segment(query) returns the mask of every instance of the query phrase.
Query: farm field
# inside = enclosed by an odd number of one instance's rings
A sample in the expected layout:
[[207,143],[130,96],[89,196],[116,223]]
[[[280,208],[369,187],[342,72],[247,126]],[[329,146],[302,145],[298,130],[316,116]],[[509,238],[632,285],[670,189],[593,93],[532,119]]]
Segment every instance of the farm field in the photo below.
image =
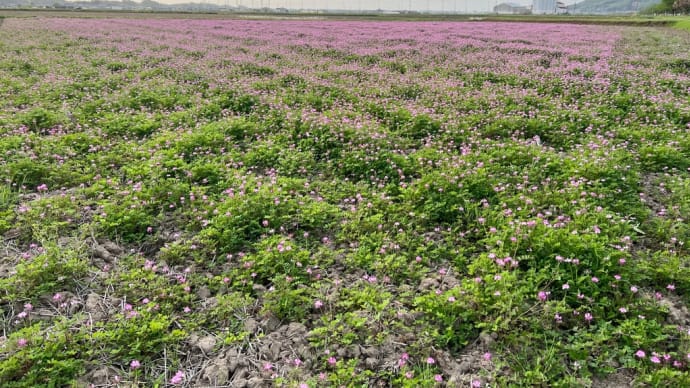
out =
[[276,20],[8,17],[0,26],[0,387],[84,386],[295,387],[357,386],[458,387],[548,386],[574,387],[690,386],[690,92],[690,33],[670,28],[507,22]]

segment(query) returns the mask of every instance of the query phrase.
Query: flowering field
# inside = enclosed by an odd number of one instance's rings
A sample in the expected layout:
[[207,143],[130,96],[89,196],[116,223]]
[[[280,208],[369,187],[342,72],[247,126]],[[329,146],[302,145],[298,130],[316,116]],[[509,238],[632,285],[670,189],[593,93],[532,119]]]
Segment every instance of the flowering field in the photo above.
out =
[[0,324],[0,387],[74,386],[231,386],[236,387],[419,386],[690,386],[690,223],[690,33],[655,28],[519,23],[264,21],[154,19],[6,18],[0,29]]

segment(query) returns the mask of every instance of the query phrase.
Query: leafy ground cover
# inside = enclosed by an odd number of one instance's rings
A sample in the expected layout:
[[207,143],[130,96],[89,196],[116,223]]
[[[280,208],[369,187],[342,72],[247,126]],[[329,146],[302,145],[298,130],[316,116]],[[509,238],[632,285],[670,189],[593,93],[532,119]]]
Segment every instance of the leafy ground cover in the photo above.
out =
[[474,22],[241,21],[237,20],[6,18],[0,30],[0,232],[4,238],[0,258],[0,384],[4,387],[65,386],[403,386],[690,386],[689,240],[690,188],[690,34],[661,28]]

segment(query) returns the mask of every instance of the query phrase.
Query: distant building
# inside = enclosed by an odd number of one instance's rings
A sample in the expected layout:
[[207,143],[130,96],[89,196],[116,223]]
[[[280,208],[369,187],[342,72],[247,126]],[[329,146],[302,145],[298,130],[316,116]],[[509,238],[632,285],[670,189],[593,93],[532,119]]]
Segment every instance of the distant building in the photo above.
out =
[[535,14],[557,14],[557,0],[533,0],[532,13]]
[[519,14],[523,15],[532,13],[529,7],[514,3],[507,2],[509,3],[503,3],[496,5],[493,9],[494,13],[501,14]]
[[557,1],[556,6],[556,13],[559,14],[563,14],[568,13],[568,7],[565,3],[561,1]]

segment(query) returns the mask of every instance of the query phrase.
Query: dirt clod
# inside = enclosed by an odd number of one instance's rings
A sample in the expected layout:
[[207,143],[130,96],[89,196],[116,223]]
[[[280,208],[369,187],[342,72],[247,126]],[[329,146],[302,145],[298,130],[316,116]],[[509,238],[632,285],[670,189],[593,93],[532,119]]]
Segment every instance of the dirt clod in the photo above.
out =
[[94,321],[98,321],[102,320],[107,316],[106,311],[103,305],[102,301],[102,297],[94,293],[90,293],[92,294],[87,295],[84,307],[85,312],[90,313],[91,317]]
[[258,388],[264,386],[264,379],[259,377],[251,377],[247,382],[247,387],[250,388]]
[[211,292],[208,287],[201,287],[196,291],[196,295],[201,299],[206,299],[210,297],[211,296]]
[[593,379],[591,387],[594,388],[624,388],[633,387],[634,377],[629,371],[625,370],[619,370],[617,372],[600,379]]
[[102,241],[101,240],[100,245],[111,254],[117,256],[123,254],[124,250],[123,248],[111,241],[107,241]]
[[243,326],[244,330],[250,333],[255,333],[259,327],[259,323],[254,319],[253,318],[249,318],[244,321]]
[[111,367],[100,367],[102,368],[95,369],[86,374],[83,378],[81,382],[87,384],[102,385],[109,385],[113,383],[115,378],[120,375],[115,369]]
[[224,358],[217,358],[211,362],[208,366],[203,369],[201,376],[201,380],[202,384],[209,384],[215,386],[220,386],[225,385],[229,382],[229,378],[231,373],[232,372],[226,359]]
[[681,301],[672,299],[667,297],[668,298],[662,298],[659,302],[660,305],[668,310],[669,312],[667,317],[667,321],[671,324],[678,325],[686,325],[690,324],[690,312],[687,307]]
[[206,336],[199,339],[199,340],[196,344],[197,347],[205,353],[208,354],[212,352],[213,352],[216,342],[215,338],[212,336]]
[[100,245],[96,243],[95,243],[91,246],[90,250],[90,253],[96,258],[101,259],[107,263],[111,263],[114,259],[114,257],[107,249]]
[[439,286],[439,282],[437,279],[433,278],[424,278],[420,283],[418,287],[419,290],[429,290],[437,288]]

